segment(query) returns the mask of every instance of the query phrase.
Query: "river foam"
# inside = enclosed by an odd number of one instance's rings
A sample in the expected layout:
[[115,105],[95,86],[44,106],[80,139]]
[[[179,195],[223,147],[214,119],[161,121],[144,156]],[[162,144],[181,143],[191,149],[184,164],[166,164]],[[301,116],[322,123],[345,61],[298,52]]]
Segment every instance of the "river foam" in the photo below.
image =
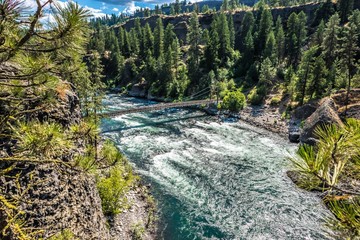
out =
[[[139,113],[103,120],[102,127],[104,135],[114,140],[129,159],[146,183],[152,184],[152,192],[158,203],[160,213],[161,231],[159,238],[172,240],[203,239],[333,239],[333,233],[325,225],[325,220],[332,216],[316,195],[297,188],[286,175],[286,171],[291,167],[286,157],[294,152],[295,147],[282,139],[243,123],[217,123],[212,121],[210,117],[203,117],[201,112],[184,109],[172,109],[149,113]],[[114,108],[119,109],[154,103],[132,98],[119,98],[109,94],[104,103]]]

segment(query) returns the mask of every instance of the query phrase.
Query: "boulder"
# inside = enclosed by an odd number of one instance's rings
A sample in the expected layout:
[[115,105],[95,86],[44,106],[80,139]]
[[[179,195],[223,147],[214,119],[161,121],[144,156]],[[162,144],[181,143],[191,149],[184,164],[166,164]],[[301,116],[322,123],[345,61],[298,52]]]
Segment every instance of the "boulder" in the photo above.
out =
[[309,117],[314,113],[319,106],[319,105],[318,101],[313,101],[295,109],[292,115],[293,118],[301,120],[307,119]]
[[136,97],[145,98],[146,96],[146,83],[144,84],[137,84],[133,85],[131,89],[128,93],[128,95],[133,96],[131,97]]
[[330,98],[325,98],[320,106],[310,117],[306,119],[300,135],[300,142],[302,143],[306,143],[312,145],[316,144],[317,140],[317,136],[315,134],[315,129],[322,126],[332,124],[336,124],[340,126],[343,125],[343,124],[340,118],[337,113],[336,108],[334,101]]
[[288,137],[290,142],[295,143],[299,143],[300,139],[300,131],[298,130],[292,130],[294,131],[289,131],[289,133]]

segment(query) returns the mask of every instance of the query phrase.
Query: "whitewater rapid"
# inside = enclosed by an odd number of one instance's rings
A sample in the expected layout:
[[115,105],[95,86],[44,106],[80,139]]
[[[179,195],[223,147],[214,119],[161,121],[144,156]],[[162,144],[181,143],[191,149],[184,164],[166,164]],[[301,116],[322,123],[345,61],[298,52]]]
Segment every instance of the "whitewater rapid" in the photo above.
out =
[[[102,120],[103,135],[113,140],[127,157],[146,184],[150,184],[152,192],[158,204],[160,219],[160,239],[178,240],[197,239],[334,239],[332,231],[324,224],[331,215],[322,202],[315,194],[297,188],[285,174],[292,167],[287,158],[294,153],[296,147],[285,140],[260,129],[238,122],[219,122],[199,111],[184,109],[168,109],[163,111],[131,114]],[[156,103],[151,101],[108,95],[104,101],[110,110],[131,108]]]

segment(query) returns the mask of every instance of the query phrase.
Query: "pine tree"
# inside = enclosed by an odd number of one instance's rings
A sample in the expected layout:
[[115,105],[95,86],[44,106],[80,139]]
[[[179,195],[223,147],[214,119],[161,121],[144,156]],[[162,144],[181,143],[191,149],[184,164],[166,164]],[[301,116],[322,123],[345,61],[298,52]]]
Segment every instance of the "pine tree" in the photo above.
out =
[[218,56],[221,61],[221,66],[225,66],[226,62],[231,58],[231,48],[230,37],[229,24],[228,24],[226,16],[224,12],[221,12],[218,18],[217,29],[219,36],[219,45]]
[[319,48],[316,47],[312,47],[304,53],[299,67],[298,74],[299,80],[296,87],[298,95],[299,103],[299,104],[303,106],[306,95],[306,91],[308,87],[310,75],[312,71],[313,67],[314,57]]
[[132,28],[129,33],[129,40],[131,51],[132,54],[138,56],[140,51],[140,47],[139,40],[137,36],[137,34],[134,28]]
[[276,46],[275,44],[276,49],[276,53],[277,61],[278,64],[283,60],[285,51],[285,36],[280,16],[279,16],[276,23],[275,32],[275,38]]
[[254,28],[255,19],[253,14],[250,10],[248,13],[247,11],[242,22],[240,34],[240,36],[236,42],[235,44],[236,46],[235,48],[241,51],[241,52],[245,50],[244,47],[244,42],[247,35],[250,30],[252,32]]
[[233,10],[237,9],[237,8],[239,4],[237,0],[230,0],[229,5],[230,5],[230,9]]
[[328,24],[327,22],[324,34],[324,38],[321,46],[327,68],[330,68],[334,61],[335,61],[336,55],[336,51],[338,44],[339,32],[340,26],[339,28],[340,19],[338,14],[336,13],[330,18]]
[[299,23],[298,15],[296,13],[292,13],[289,17],[288,19],[287,26],[287,52],[289,56],[289,64],[293,64],[294,63],[296,58],[297,58],[298,52],[297,48],[298,44],[298,37],[297,35],[298,31],[297,31]]
[[268,35],[268,36],[265,47],[264,52],[264,58],[268,58],[273,62],[275,62],[276,58],[276,45],[275,36],[273,31],[271,31]]
[[121,52],[124,52],[124,29],[120,26],[118,30],[118,41],[119,47]]
[[153,50],[154,40],[153,34],[150,27],[149,23],[146,23],[143,29],[143,41],[144,51],[146,51],[146,57],[149,52],[148,52],[149,50],[151,54],[153,54]]
[[169,48],[172,44],[175,39],[176,39],[176,35],[173,30],[174,28],[174,26],[170,23],[169,23],[166,28],[165,30],[164,39],[164,49],[169,49]]
[[208,5],[206,4],[204,5],[203,6],[201,10],[202,13],[206,13],[210,10]]
[[124,31],[124,41],[123,54],[127,57],[129,57],[131,53],[131,49],[132,51],[131,47],[129,33],[126,31]]
[[325,38],[324,32],[325,34],[325,24],[324,20],[321,20],[320,24],[318,26],[313,38],[313,44],[316,45],[321,46],[323,42],[324,36]]
[[219,41],[220,43],[219,36],[217,30],[218,29],[217,24],[217,19],[214,19],[211,25],[210,32],[210,36],[212,36],[207,39],[204,56],[206,65],[208,68],[208,70],[214,70],[216,71],[219,65],[220,60],[218,59]]
[[176,15],[180,14],[181,8],[179,0],[176,0],[175,2],[175,6],[174,9],[175,7],[174,11],[175,9],[175,13]]
[[192,13],[190,20],[189,33],[188,31],[187,39],[189,46],[190,44],[189,53],[189,63],[191,63],[191,66],[189,66],[189,70],[190,74],[198,71],[200,55],[199,45],[201,41],[201,31],[197,14],[196,13]]
[[230,47],[232,49],[234,49],[235,45],[235,30],[234,25],[233,16],[230,14],[228,18],[229,27]]
[[349,23],[344,26],[343,37],[341,40],[341,48],[340,50],[342,62],[346,66],[347,82],[346,107],[346,111],[349,103],[349,99],[352,82],[352,79],[356,72],[356,67],[357,61],[355,57],[359,54],[360,49],[357,43],[359,36],[359,24],[358,20],[360,19],[360,13],[357,9],[353,15],[349,17]]
[[261,54],[262,54],[265,48],[265,45],[268,38],[268,36],[272,29],[273,21],[271,11],[267,8],[262,12],[259,27],[259,29],[256,42],[257,42],[256,47],[256,53]]
[[[297,28],[298,28],[298,47],[297,45],[298,53],[298,57],[300,57],[301,53],[301,48],[305,45],[307,38],[307,17],[306,15],[302,10],[298,15],[299,22],[297,23],[299,24]],[[297,61],[299,59],[296,59],[296,63]]]
[[159,5],[157,5],[159,4],[155,5],[155,14],[157,15],[161,14],[161,11]]
[[322,57],[323,56],[318,56],[315,60],[311,75],[311,77],[308,90],[308,95],[312,98],[321,98],[324,94],[326,90],[326,79],[328,70],[327,70],[325,62]]
[[159,17],[157,20],[156,25],[154,32],[154,56],[156,59],[160,57],[163,53],[164,49],[163,45],[164,33],[164,29],[162,21],[163,20]]
[[229,9],[229,7],[228,0],[223,0],[223,2],[221,8],[222,11],[228,11]]
[[140,20],[139,18],[136,18],[134,23],[136,39],[137,39],[137,43],[139,46],[139,52],[140,56],[144,56],[145,54],[145,52],[143,44],[143,33],[141,25]]

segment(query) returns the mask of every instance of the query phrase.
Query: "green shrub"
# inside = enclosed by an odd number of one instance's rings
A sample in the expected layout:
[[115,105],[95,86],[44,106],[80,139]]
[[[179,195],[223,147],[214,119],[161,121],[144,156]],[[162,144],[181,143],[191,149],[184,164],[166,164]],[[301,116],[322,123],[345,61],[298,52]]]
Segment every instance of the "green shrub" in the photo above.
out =
[[270,104],[273,106],[275,106],[279,105],[281,101],[281,97],[278,96],[274,96],[271,100]]
[[51,238],[48,239],[51,240],[76,240],[75,236],[74,236],[73,232],[68,229],[65,229],[51,237]]
[[103,176],[98,178],[97,185],[100,197],[102,201],[102,205],[103,211],[106,215],[115,215],[121,213],[123,209],[128,207],[126,196],[126,194],[134,184],[136,178],[134,176],[129,168],[125,165],[116,164],[118,165],[112,167],[107,176]]
[[145,228],[144,227],[141,223],[137,223],[137,224],[132,225],[131,229],[132,237],[133,240],[142,240],[143,238],[143,236],[145,232]]
[[235,112],[237,112],[245,107],[246,103],[246,98],[244,94],[239,90],[235,90],[237,91],[227,91],[224,98],[223,97],[223,101],[221,104],[221,109],[224,109],[229,110]]
[[254,87],[250,92],[248,95],[248,99],[251,104],[254,105],[260,105],[263,101],[266,95],[266,88],[263,86],[259,86],[261,87]]

